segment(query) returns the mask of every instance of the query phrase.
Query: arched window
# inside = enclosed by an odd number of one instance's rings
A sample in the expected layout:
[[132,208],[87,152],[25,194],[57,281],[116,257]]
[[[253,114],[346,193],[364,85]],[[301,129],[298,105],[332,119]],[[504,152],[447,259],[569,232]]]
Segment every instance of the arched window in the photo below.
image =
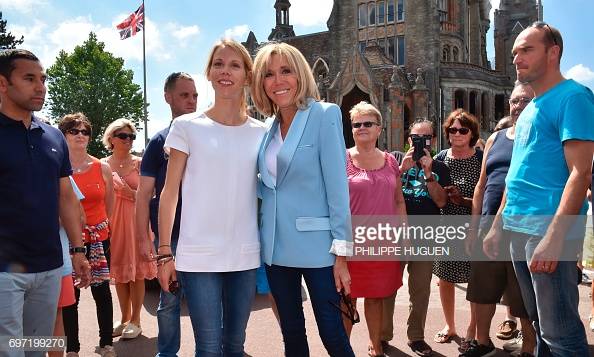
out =
[[459,62],[459,51],[457,47],[455,45],[452,50],[453,56],[453,61],[455,62]]
[[450,60],[450,49],[449,45],[445,45],[443,48],[442,53],[442,61],[447,62],[451,61]]

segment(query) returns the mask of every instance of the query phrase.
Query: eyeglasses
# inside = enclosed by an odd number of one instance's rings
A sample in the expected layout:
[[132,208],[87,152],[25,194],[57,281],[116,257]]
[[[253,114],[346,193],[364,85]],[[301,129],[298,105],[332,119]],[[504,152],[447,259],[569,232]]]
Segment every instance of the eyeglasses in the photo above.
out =
[[364,122],[359,122],[353,123],[351,124],[353,128],[359,128],[362,126],[366,127],[364,128],[369,128],[373,126],[374,125],[380,125],[376,122],[368,121]]
[[91,132],[89,130],[85,129],[81,129],[71,128],[73,129],[69,129],[65,132],[74,136],[78,135],[79,133],[83,135],[84,136],[90,136],[91,134]]
[[131,139],[133,142],[136,138],[136,134],[118,133],[119,134],[114,134],[114,137],[118,138],[122,140]]
[[509,100],[509,103],[513,105],[517,105],[521,103],[526,104],[530,103],[532,99],[531,98],[523,97],[516,97],[518,98],[513,98]]
[[546,27],[547,31],[547,32],[552,40],[554,45],[557,46],[558,46],[558,43],[554,34],[551,28],[548,24],[543,22],[543,26],[541,27]]
[[336,308],[350,320],[353,325],[360,322],[360,318],[355,306],[353,304],[350,295],[345,295],[344,290],[341,290],[340,294],[341,298],[342,305],[346,306],[346,311],[344,311],[340,305],[332,301],[327,301]]
[[447,132],[450,134],[455,134],[459,132],[461,136],[462,135],[465,135],[469,133],[471,129],[463,127],[459,128],[457,128],[451,127],[447,129]]

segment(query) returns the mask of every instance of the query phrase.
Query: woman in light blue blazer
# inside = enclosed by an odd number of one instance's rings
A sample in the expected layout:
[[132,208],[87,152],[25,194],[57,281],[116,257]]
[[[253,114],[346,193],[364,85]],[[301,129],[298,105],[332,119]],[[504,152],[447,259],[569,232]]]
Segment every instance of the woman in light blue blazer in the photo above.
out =
[[260,179],[259,189],[262,199],[260,218],[261,249],[271,290],[277,304],[285,347],[285,356],[309,356],[301,296],[301,281],[303,277],[307,285],[322,342],[331,356],[354,356],[342,323],[340,310],[341,292],[347,296],[350,292],[350,278],[346,264],[346,256],[352,254],[351,225],[345,151],[340,108],[333,104],[318,102],[319,94],[311,71],[304,57],[295,47],[282,43],[271,43],[261,48],[255,59],[252,87],[252,98],[259,111],[270,117],[269,127],[259,151],[258,164]]

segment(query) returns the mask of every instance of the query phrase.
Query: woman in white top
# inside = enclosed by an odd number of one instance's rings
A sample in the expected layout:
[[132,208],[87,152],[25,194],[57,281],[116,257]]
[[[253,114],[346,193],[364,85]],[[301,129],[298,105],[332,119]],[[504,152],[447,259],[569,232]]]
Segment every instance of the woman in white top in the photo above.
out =
[[[264,123],[247,116],[246,92],[251,80],[252,62],[248,52],[242,45],[232,40],[221,40],[211,49],[205,74],[215,90],[215,104],[203,113],[193,113],[176,118],[165,143],[165,150],[170,153],[165,185],[161,195],[159,214],[158,278],[163,290],[173,292],[181,287],[186,297],[195,337],[197,356],[242,356],[245,333],[256,285],[256,269],[260,264],[260,248],[257,223],[256,166],[259,146],[265,131]],[[182,180],[182,212],[179,239],[175,261],[172,261],[170,243],[178,192]]]

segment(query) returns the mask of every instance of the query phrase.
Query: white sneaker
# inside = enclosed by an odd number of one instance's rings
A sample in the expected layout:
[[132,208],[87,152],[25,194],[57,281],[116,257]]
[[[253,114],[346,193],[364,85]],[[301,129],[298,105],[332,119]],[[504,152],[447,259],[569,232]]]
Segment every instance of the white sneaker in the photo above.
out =
[[96,353],[97,353],[102,357],[117,357],[117,355],[113,346],[109,345],[105,345],[104,347],[96,347],[95,352]]
[[121,336],[121,335],[125,328],[126,328],[127,324],[123,323],[118,321],[118,322],[114,324],[112,333],[112,337],[116,337]]
[[523,339],[521,331],[520,331],[515,339],[507,343],[503,343],[503,348],[505,351],[509,353],[514,351],[519,350],[522,348],[522,343]]
[[137,337],[142,333],[142,329],[138,326],[133,323],[128,323],[128,324],[122,333],[121,338],[126,339],[133,339]]

